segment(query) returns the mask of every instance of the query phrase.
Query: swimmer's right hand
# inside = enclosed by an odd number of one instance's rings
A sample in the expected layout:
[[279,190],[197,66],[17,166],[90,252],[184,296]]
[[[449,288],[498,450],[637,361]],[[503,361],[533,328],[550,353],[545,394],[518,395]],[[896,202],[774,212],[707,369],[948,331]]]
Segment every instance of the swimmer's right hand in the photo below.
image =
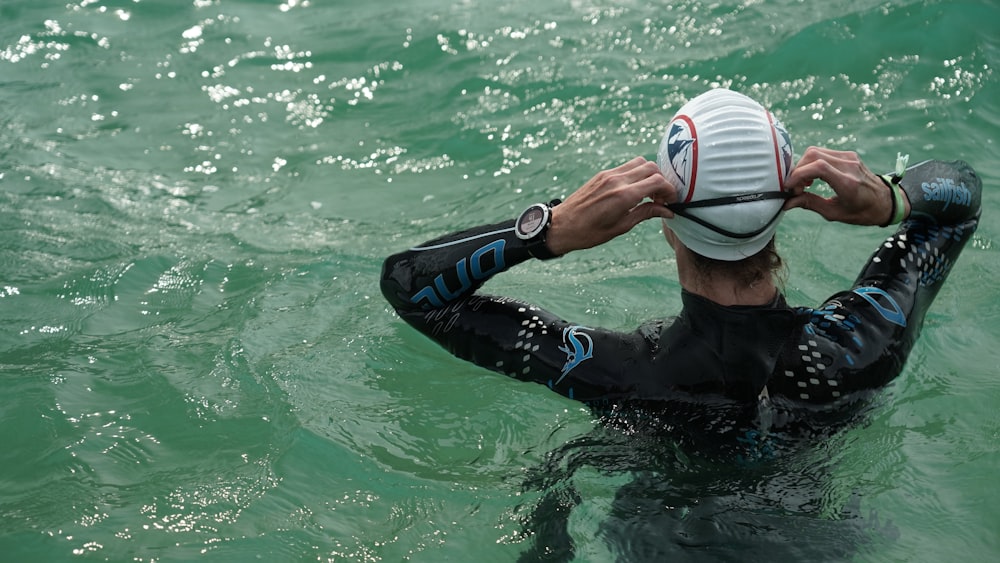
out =
[[661,173],[657,165],[640,156],[615,168],[599,172],[552,211],[552,222],[546,239],[549,250],[557,255],[597,246],[626,233],[642,221],[656,217],[668,218],[674,215],[664,204],[677,200],[676,190]]

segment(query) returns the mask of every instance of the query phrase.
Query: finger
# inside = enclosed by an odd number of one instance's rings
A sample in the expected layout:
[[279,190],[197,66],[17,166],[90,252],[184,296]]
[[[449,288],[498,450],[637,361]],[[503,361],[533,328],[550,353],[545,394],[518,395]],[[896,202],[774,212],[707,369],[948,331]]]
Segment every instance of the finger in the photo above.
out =
[[626,231],[630,230],[641,222],[654,218],[671,218],[675,215],[671,211],[661,204],[653,202],[645,202],[638,205],[629,212],[625,219],[627,227]]
[[639,201],[647,198],[661,204],[669,202],[675,201],[677,196],[677,190],[659,171],[658,167],[653,165],[655,170],[649,175],[635,182],[629,186],[630,194]]
[[[612,190],[642,178],[642,174],[635,176],[633,172],[647,162],[643,157],[637,157],[614,168],[602,170],[593,176],[583,187],[589,192],[603,192],[607,190]],[[630,180],[633,176],[636,180]]]
[[817,178],[827,182],[826,178],[830,175],[832,168],[826,160],[821,159],[804,162],[805,158],[790,173],[785,184],[786,189],[796,191],[800,191],[812,185]]
[[787,190],[798,191],[810,186],[815,179],[820,179],[834,187],[841,184],[837,183],[848,177],[846,172],[855,169],[861,165],[856,153],[848,151],[839,151],[817,147],[809,147],[791,172],[785,184]]
[[823,160],[846,161],[855,160],[856,153],[849,151],[841,151],[815,146],[809,146],[796,166],[810,163],[816,160]]
[[654,163],[649,161],[642,157],[638,157],[628,163],[630,166],[619,174],[619,178],[624,182],[628,184],[639,182],[651,176],[661,175],[658,166]]
[[800,195],[792,198],[785,202],[785,209],[801,208],[815,212],[827,220],[831,221],[836,220],[838,216],[842,211],[835,200],[831,198],[825,198],[816,194],[808,192],[805,192]]
[[822,196],[808,192],[804,192],[786,200],[782,209],[789,210],[797,208],[812,210],[816,207],[815,200],[818,199],[822,199]]
[[637,203],[632,211],[641,209],[641,213],[649,213],[640,220],[644,220],[653,217],[674,218],[674,212],[665,206],[669,203],[677,200],[677,189],[661,174],[656,174],[630,186],[631,196]]
[[794,169],[790,175],[785,187],[795,192],[801,191],[811,186],[816,179],[820,179],[836,190],[840,187],[851,185],[851,176],[843,170],[843,166],[838,162],[832,162],[826,159],[819,159]]
[[632,171],[643,166],[647,161],[643,156],[638,156],[610,170],[611,173],[618,175],[627,174]]

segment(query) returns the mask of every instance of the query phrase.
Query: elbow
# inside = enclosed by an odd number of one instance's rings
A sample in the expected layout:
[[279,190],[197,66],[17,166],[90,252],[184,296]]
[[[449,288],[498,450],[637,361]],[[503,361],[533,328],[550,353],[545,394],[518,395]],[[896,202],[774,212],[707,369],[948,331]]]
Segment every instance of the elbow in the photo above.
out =
[[405,293],[402,286],[393,274],[395,270],[395,264],[391,256],[383,264],[379,284],[382,295],[398,313],[405,308],[407,301],[402,297]]

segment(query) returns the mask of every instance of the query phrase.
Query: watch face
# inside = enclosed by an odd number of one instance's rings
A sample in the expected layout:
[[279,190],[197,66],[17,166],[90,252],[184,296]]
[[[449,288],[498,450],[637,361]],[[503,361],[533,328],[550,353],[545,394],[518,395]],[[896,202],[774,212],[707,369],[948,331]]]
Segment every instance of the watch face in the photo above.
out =
[[544,217],[542,210],[536,207],[527,211],[521,221],[521,229],[523,233],[531,233],[536,231],[540,227]]
[[524,211],[518,220],[516,232],[519,238],[527,240],[535,237],[542,231],[547,221],[547,208],[540,204],[536,204]]

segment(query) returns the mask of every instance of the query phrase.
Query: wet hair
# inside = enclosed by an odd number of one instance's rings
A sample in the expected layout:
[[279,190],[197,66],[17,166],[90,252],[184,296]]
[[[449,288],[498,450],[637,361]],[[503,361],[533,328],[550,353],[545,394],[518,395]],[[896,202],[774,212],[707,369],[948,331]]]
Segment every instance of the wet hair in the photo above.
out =
[[706,280],[712,280],[718,277],[738,279],[744,287],[752,287],[757,283],[771,277],[778,288],[783,288],[787,273],[784,262],[776,249],[773,236],[762,250],[753,255],[742,260],[734,261],[718,260],[706,257],[688,249],[692,257],[692,262],[696,270],[696,275]]

